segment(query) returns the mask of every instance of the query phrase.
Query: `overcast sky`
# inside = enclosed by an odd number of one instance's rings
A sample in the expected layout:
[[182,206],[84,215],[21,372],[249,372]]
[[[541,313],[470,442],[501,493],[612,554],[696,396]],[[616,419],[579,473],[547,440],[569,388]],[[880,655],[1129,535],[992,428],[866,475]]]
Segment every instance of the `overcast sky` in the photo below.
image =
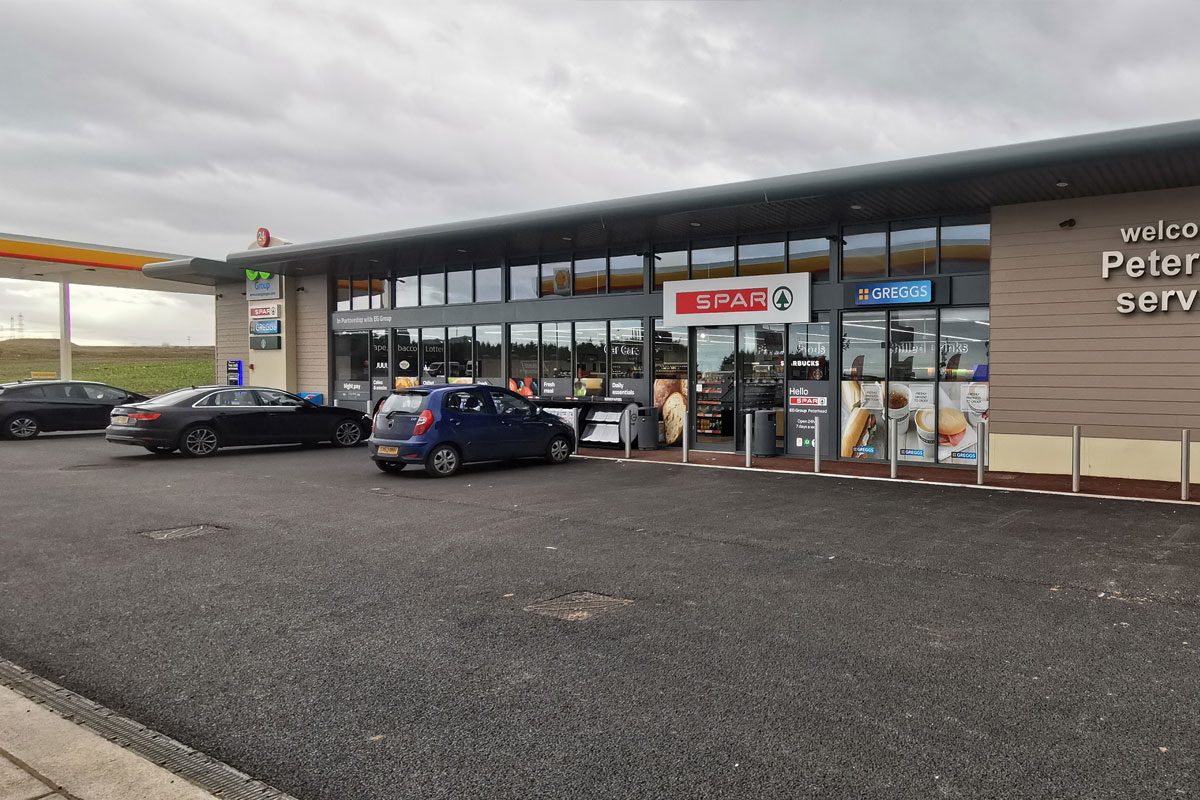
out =
[[[300,242],[686,187],[1199,117],[1200,50],[1193,42],[1200,19],[1196,2],[1052,2],[651,2],[454,2],[197,0],[190,2],[7,0],[0,29],[0,231],[214,257],[245,247],[261,224],[285,239]],[[112,292],[79,290],[76,306],[78,342],[212,342],[211,300],[148,295],[118,309]],[[0,324],[22,311],[28,330],[51,330],[57,321],[54,287],[0,280]],[[145,323],[131,319],[129,308],[146,309]]]

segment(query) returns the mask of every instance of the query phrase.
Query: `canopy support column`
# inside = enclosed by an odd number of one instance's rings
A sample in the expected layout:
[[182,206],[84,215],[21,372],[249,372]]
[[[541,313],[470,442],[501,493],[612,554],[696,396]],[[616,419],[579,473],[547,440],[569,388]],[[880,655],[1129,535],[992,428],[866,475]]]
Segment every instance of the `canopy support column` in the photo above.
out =
[[72,375],[71,326],[70,299],[70,284],[65,280],[60,283],[59,304],[59,379],[70,380]]

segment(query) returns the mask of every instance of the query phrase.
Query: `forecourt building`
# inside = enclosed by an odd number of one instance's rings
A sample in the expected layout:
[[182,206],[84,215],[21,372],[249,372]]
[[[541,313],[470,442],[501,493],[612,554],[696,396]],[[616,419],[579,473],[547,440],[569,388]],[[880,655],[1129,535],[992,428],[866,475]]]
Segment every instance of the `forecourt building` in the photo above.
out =
[[774,422],[780,456],[812,457],[817,424],[824,458],[886,461],[893,445],[901,462],[972,468],[982,456],[991,469],[1067,474],[1070,470],[1072,426],[1083,426],[1083,475],[1177,480],[1181,429],[1200,428],[1200,121],[1190,121],[621,199],[314,243],[275,246],[263,229],[257,247],[219,260],[183,259],[145,266],[146,276],[212,287],[217,299],[218,378],[319,393],[325,402],[368,408],[392,388],[427,383],[486,381],[509,386],[575,420],[584,443],[615,442],[614,420],[629,403],[658,410],[660,444],[730,452],[744,449],[742,415],[751,410]]

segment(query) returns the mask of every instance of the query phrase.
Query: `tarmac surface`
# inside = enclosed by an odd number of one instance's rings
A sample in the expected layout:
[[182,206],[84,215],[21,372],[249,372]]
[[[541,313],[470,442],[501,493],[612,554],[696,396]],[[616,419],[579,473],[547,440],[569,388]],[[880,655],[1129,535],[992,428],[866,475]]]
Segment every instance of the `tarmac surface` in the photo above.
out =
[[[154,456],[89,435],[59,435],[24,443],[0,442],[0,655],[305,800],[356,798],[631,798],[1192,797],[1200,790],[1200,512],[1195,507],[576,458],[568,465],[479,466],[448,480],[378,473],[362,449],[265,449],[227,452],[206,461]],[[527,605],[577,590],[633,600],[586,620],[567,621],[525,611]],[[139,532],[204,524],[224,527],[183,538],[153,539]]]

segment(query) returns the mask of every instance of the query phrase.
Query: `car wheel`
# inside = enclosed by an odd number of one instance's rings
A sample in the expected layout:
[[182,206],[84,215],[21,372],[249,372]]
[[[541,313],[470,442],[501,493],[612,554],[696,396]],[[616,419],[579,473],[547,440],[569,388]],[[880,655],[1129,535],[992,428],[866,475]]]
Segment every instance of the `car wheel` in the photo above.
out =
[[456,473],[461,465],[461,458],[458,451],[451,445],[443,444],[436,446],[426,459],[425,468],[428,474],[434,477],[449,477]]
[[176,448],[168,446],[144,446],[147,451],[156,455],[166,455],[174,452]]
[[36,419],[28,415],[20,414],[6,420],[3,427],[3,434],[5,438],[20,440],[32,439],[37,436],[40,431],[40,427]]
[[357,422],[353,420],[345,420],[336,427],[332,438],[332,442],[335,446],[342,447],[350,447],[355,446],[361,443],[363,439],[363,430],[361,425]]
[[213,428],[206,425],[199,425],[189,428],[181,435],[179,449],[187,457],[207,457],[215,454],[220,445],[217,433]]
[[397,473],[403,470],[406,464],[400,462],[384,461],[374,461],[376,466],[380,471],[391,474]]
[[566,462],[571,456],[571,444],[567,437],[563,436],[555,436],[548,445],[546,453],[546,461],[553,464],[561,464]]

